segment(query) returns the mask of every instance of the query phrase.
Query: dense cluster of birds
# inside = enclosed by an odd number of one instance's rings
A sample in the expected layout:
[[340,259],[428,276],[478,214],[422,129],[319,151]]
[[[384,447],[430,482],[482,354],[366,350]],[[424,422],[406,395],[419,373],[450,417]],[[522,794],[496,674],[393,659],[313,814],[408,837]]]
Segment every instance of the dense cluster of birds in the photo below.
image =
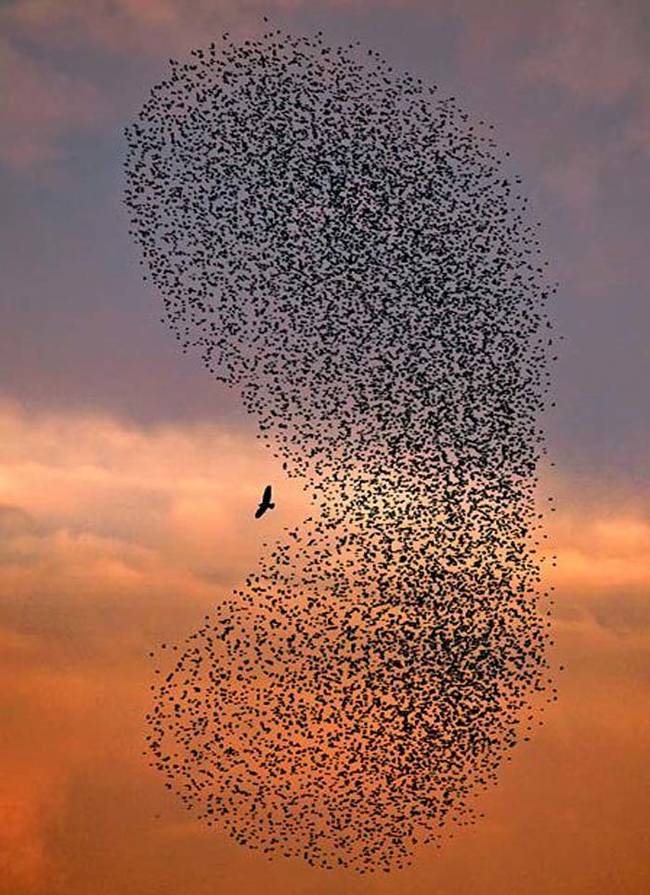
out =
[[252,849],[302,858],[321,868],[344,866],[363,872],[405,866],[419,843],[436,842],[477,818],[476,799],[554,697],[548,657],[550,611],[543,605],[540,520],[535,494],[539,461],[546,450],[538,417],[548,404],[551,333],[546,303],[558,287],[548,281],[538,236],[519,186],[482,122],[474,126],[456,103],[357,44],[332,49],[315,37],[293,37],[274,30],[256,39],[198,48],[155,87],[127,134],[126,203],[149,276],[164,299],[164,318],[186,352],[195,349],[216,379],[235,388],[289,477],[300,477],[313,502],[312,514],[270,547],[254,572],[179,646],[164,645],[171,662],[157,674],[146,739],[152,763],[195,815]]

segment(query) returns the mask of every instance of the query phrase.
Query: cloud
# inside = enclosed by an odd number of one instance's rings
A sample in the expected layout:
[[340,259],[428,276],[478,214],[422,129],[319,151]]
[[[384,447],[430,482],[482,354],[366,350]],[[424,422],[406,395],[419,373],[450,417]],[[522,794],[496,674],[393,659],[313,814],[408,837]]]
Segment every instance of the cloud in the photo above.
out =
[[[200,828],[171,800],[143,756],[144,717],[153,667],[146,653],[163,639],[178,641],[195,629],[202,616],[255,566],[264,542],[282,536],[283,527],[299,523],[311,511],[299,483],[286,481],[276,462],[255,438],[215,425],[137,427],[106,415],[28,412],[18,404],[0,404],[0,654],[0,704],[5,756],[11,771],[0,788],[7,863],[0,892],[10,895],[97,895],[102,892],[180,891],[200,895],[210,879],[248,894],[264,884],[268,892],[326,890],[321,878],[291,862],[263,863],[258,856]],[[595,856],[593,838],[580,832],[597,803],[602,821],[598,843],[613,842],[617,856],[629,858],[624,813],[639,818],[638,795],[630,779],[646,748],[639,734],[647,692],[648,618],[644,608],[650,523],[640,508],[620,505],[608,494],[587,509],[565,483],[563,505],[552,526],[552,551],[560,557],[555,578],[558,607],[556,659],[568,666],[560,685],[560,701],[528,753],[522,750],[499,792],[487,797],[488,823],[435,857],[442,891],[489,895],[506,889],[513,880],[503,875],[530,871],[524,833],[530,826],[541,848],[558,848],[563,875],[581,879],[581,854]],[[251,517],[261,486],[268,480],[276,486],[277,509],[258,526]],[[407,887],[422,895],[428,891],[430,857],[424,854]],[[558,891],[555,880],[541,872],[525,891]],[[578,850],[575,860],[560,850],[560,835],[572,836]],[[472,888],[465,867],[481,867],[481,887]],[[346,878],[339,887],[355,893],[360,881]],[[615,772],[623,757],[628,773]],[[521,856],[509,865],[504,855]]]
[[[160,77],[160,65],[168,56],[183,57],[192,48],[219,39],[224,30],[235,36],[249,36],[273,27],[273,16],[309,7],[305,0],[284,0],[268,6],[244,5],[230,0],[71,0],[59,4],[41,0],[20,0],[0,7],[0,29],[5,35],[0,52],[9,82],[16,85],[5,100],[0,160],[20,171],[65,157],[64,142],[76,130],[118,125],[141,100],[141,77],[135,84],[134,73],[150,72],[151,82]],[[551,85],[575,100],[599,105],[630,98],[634,101],[618,137],[622,148],[648,150],[646,112],[650,105],[646,75],[647,29],[643,4],[594,2],[590,4],[556,2],[511,4],[503,0],[490,4],[443,0],[427,11],[437,23],[450,16],[457,22],[459,54],[474,77],[484,77],[486,68],[504,64],[517,73],[523,89]],[[360,0],[351,5],[370,17],[374,7],[393,6],[406,9],[423,5],[417,0],[396,0],[385,4]],[[573,191],[593,190],[594,181],[582,173]],[[337,1],[326,7],[326,15],[341,15]],[[272,22],[265,26],[262,15],[268,13]]]
[[598,203],[602,195],[604,171],[607,165],[607,160],[602,154],[592,150],[570,153],[565,158],[549,161],[542,176],[544,182],[551,191],[562,198],[565,204],[574,211],[582,212]]
[[630,92],[646,89],[645,66],[649,35],[647,5],[641,0],[624,0],[615,4],[604,0],[577,0],[571,3],[555,0],[540,4],[533,0],[523,0],[515,5],[505,0],[496,0],[488,5],[477,0],[442,0],[435,9],[445,9],[455,17],[459,26],[459,47],[464,61],[470,64],[478,57],[497,65],[516,61],[518,76],[527,85],[551,85],[581,100],[609,103]]
[[545,581],[555,587],[556,607],[556,624],[563,631],[582,631],[588,638],[597,633],[626,639],[635,638],[647,649],[650,632],[650,519],[647,510],[647,495],[641,491],[632,496],[620,494],[608,487],[586,480],[572,481],[561,473],[550,479],[547,486],[556,496],[558,510],[546,524],[548,540],[544,549],[546,566]]
[[[633,151],[650,152],[650,137],[647,125],[650,108],[650,87],[647,76],[647,62],[650,39],[647,5],[641,0],[626,0],[615,4],[602,0],[587,3],[583,1],[575,3],[556,3],[548,7],[548,13],[540,22],[541,27],[540,38],[522,61],[519,71],[524,83],[553,87],[580,104],[575,110],[578,114],[586,108],[603,111],[616,103],[619,121],[615,133],[607,139],[607,151],[601,158],[601,169],[618,167],[620,176],[624,174],[626,160]],[[579,152],[571,162],[578,168],[571,192],[587,189],[592,194],[596,185],[593,153]]]
[[231,32],[261,27],[261,15],[241,8],[234,0],[182,2],[178,0],[111,0],[68,0],[64,3],[53,3],[46,0],[20,0],[0,7],[0,81],[11,86],[0,95],[0,162],[21,173],[42,169],[67,157],[66,142],[78,132],[89,132],[121,122],[141,99],[141,82],[124,75],[124,61],[131,72],[151,66],[151,79],[159,76],[159,64],[167,55],[187,53],[191,47],[219,38],[226,25]]
[[[18,405],[5,404],[0,409],[0,483],[6,504],[0,508],[0,583],[7,597],[0,608],[0,617],[24,630],[61,639],[72,650],[76,638],[105,639],[106,629],[119,630],[134,642],[137,628],[143,628],[140,643],[171,629],[184,614],[187,625],[256,565],[263,540],[279,537],[282,527],[296,523],[310,512],[300,483],[289,481],[279,464],[255,438],[212,425],[139,429],[102,415],[26,414]],[[271,480],[279,493],[277,509],[261,525],[252,516],[262,489]]]
[[[106,416],[26,412],[17,404],[4,404],[0,409],[0,487],[5,501],[0,508],[0,694],[4,757],[13,769],[0,787],[3,828],[0,843],[7,857],[0,874],[1,893],[98,892],[82,856],[98,846],[93,836],[102,826],[114,849],[124,848],[118,806],[133,791],[146,791],[145,764],[141,757],[148,682],[154,670],[146,654],[161,640],[191,632],[206,611],[257,562],[261,539],[277,537],[283,527],[305,516],[305,499],[298,486],[289,482],[257,440],[217,426],[136,428]],[[268,479],[279,489],[276,510],[261,525],[252,518],[255,505]],[[153,814],[135,814],[152,829]],[[152,780],[150,804],[158,798]],[[112,857],[103,868],[110,874]]]
[[602,510],[603,516],[587,519],[574,508],[564,510],[554,526],[555,535],[554,544],[558,567],[557,576],[558,586],[568,591],[597,594],[617,588],[625,592],[636,591],[647,591],[650,587],[650,520],[628,515],[611,515]]
[[[107,630],[120,631],[133,648],[180,625],[191,626],[201,613],[253,570],[268,543],[310,514],[310,504],[300,482],[288,480],[277,459],[251,435],[210,424],[139,427],[105,415],[56,412],[27,413],[18,404],[0,404],[0,482],[4,503],[0,507],[0,583],[6,596],[0,614],[14,631],[52,637],[73,653],[85,638],[100,650]],[[640,508],[608,505],[603,494],[599,505],[590,506],[558,480],[561,494],[560,513],[553,514],[545,562],[548,582],[556,587],[562,611],[570,613],[576,606],[620,630],[648,624],[642,596],[650,590],[650,521]],[[251,517],[265,483],[273,482],[279,507],[260,525]],[[551,566],[551,552],[557,556],[557,568]]]
[[542,81],[570,92],[579,99],[607,103],[615,101],[626,94],[646,86],[646,65],[635,35],[640,10],[628,3],[614,5],[602,0],[587,3],[583,1],[574,3],[554,3],[549,8],[549,13],[543,20],[543,34],[539,43],[530,53],[522,69],[523,76],[534,82]]
[[[490,4],[449,0],[445,5],[456,20],[458,39],[458,62],[470,97],[477,95],[485,109],[496,109],[506,127],[525,120],[526,128],[514,135],[519,148],[536,159],[536,168],[551,196],[581,216],[580,227],[585,226],[584,214],[607,202],[612,193],[621,193],[622,179],[633,179],[638,153],[650,152],[650,136],[647,123],[650,117],[650,89],[646,75],[650,35],[646,3],[641,0],[574,2],[555,0],[542,4],[529,0],[514,4],[501,0]],[[627,240],[629,227],[621,229]]]
[[48,846],[49,827],[61,816],[65,798],[62,786],[50,769],[43,769],[12,754],[12,775],[4,775],[0,786],[0,810],[3,820],[0,830],[0,892],[9,895],[19,892],[39,891],[43,883],[57,878],[56,863]]
[[18,170],[28,169],[35,164],[54,161],[64,157],[63,141],[73,131],[94,126],[102,117],[104,102],[97,87],[83,79],[64,73],[40,59],[17,50],[6,38],[0,40],[0,80],[11,87],[0,94],[0,161]]
[[[122,0],[67,0],[65,4],[52,3],[47,0],[21,0],[0,13],[6,24],[18,35],[29,35],[32,40],[40,41],[47,45],[70,48],[84,46],[120,55],[135,54],[159,54],[164,51],[197,40],[201,43],[219,38],[223,31],[262,24],[262,4],[258,13],[252,5],[248,10],[234,0]],[[299,2],[280,5],[295,6]]]
[[28,534],[34,533],[38,527],[36,522],[31,515],[20,507],[5,505],[0,505],[0,539],[3,539]]

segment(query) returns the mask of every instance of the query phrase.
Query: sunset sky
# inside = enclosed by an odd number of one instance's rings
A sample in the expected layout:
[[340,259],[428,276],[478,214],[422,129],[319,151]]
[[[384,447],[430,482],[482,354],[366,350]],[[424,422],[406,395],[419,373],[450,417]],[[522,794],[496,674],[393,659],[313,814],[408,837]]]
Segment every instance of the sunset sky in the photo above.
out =
[[[258,895],[640,895],[650,890],[650,470],[650,319],[647,209],[650,205],[650,6],[646,0],[304,0],[259,3],[234,0],[0,0],[0,895]],[[541,470],[540,505],[552,494],[558,511],[547,518],[548,549],[558,560],[544,575],[556,595],[553,662],[567,667],[558,679],[559,698],[530,744],[522,744],[481,807],[487,818],[439,850],[423,847],[408,871],[372,876],[314,870],[295,860],[269,862],[194,822],[148,766],[143,750],[152,666],[147,653],[164,638],[181,640],[256,565],[262,545],[307,516],[307,498],[262,445],[236,397],[211,379],[196,357],[182,355],[160,319],[160,299],[142,277],[122,200],[123,131],[169,64],[227,31],[243,39],[265,30],[262,18],[297,35],[322,31],[328,43],[360,41],[455,99],[468,113],[495,125],[494,137],[524,180],[559,292],[551,315],[565,339],[554,373],[555,407],[546,418],[548,452],[555,465]],[[266,482],[274,483],[278,508],[254,526],[250,515]]]

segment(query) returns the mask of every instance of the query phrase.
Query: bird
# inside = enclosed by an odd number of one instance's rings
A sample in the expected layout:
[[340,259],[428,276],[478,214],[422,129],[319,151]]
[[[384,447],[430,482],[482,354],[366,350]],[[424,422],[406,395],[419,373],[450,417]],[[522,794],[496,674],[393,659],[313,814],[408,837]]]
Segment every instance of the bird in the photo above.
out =
[[262,499],[255,513],[255,518],[258,519],[269,509],[275,508],[275,503],[271,502],[272,490],[271,485],[267,485],[263,493]]

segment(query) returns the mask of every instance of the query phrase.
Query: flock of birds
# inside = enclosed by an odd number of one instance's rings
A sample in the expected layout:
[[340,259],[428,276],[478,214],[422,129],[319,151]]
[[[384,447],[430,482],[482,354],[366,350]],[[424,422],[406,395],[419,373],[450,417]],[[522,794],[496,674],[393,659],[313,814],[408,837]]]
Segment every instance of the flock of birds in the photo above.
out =
[[388,871],[408,864],[418,844],[441,841],[477,818],[476,797],[496,780],[499,767],[556,696],[549,673],[550,611],[542,603],[541,519],[534,496],[544,441],[537,419],[547,405],[552,334],[545,304],[554,292],[517,178],[507,173],[483,122],[475,127],[453,101],[356,44],[332,49],[316,37],[291,37],[274,30],[257,39],[196,50],[153,89],[136,121],[127,128],[126,203],[149,276],[164,299],[165,319],[185,351],[197,350],[215,379],[235,388],[288,477],[299,477],[312,500],[313,513],[269,548],[257,567],[184,642],[163,648],[170,661],[158,670],[146,736],[152,763],[195,816],[263,854],[297,856],[317,867]]

